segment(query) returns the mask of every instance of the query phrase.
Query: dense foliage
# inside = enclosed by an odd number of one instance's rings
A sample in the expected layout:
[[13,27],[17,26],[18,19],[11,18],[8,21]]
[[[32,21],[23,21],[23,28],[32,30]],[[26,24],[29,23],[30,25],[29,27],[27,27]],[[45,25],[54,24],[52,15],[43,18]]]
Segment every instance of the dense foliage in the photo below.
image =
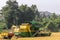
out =
[[[20,25],[21,23],[28,22],[32,21],[35,17],[36,12],[34,11],[36,11],[33,7],[34,7],[34,4],[33,6],[32,8],[27,6],[28,5],[24,5],[18,6],[18,3],[16,1],[12,2],[11,1],[7,1],[7,5],[2,8],[4,9],[2,9],[6,22],[8,28],[9,28],[13,25]],[[33,8],[34,10],[31,9]]]
[[[35,25],[39,26],[41,29],[41,27],[50,29],[52,31],[60,31],[60,16],[57,16],[54,12],[51,16],[47,16],[47,18],[45,14],[42,14],[45,16],[42,17],[39,12],[36,6],[37,5],[33,5],[30,7],[26,5],[23,5],[23,4],[19,6],[18,7],[18,3],[16,1],[12,2],[11,1],[7,1],[7,5],[2,8],[2,10],[5,20],[4,21],[6,22],[0,22],[0,29],[2,26],[8,28],[6,27],[11,28],[12,25],[18,25],[18,26],[22,23],[28,23],[26,22],[36,21],[32,23],[37,23]],[[4,25],[3,26],[3,24],[4,24]]]

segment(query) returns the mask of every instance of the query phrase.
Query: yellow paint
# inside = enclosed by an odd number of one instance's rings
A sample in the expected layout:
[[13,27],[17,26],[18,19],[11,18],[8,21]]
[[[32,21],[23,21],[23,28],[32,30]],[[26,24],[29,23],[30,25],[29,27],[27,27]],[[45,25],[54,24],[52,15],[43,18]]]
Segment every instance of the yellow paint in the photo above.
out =
[[17,27],[14,25],[12,25],[12,27]]
[[4,38],[3,37],[0,33],[0,38]]
[[2,32],[1,35],[4,36],[8,36],[8,33],[6,32]]
[[19,32],[19,28],[15,28],[14,31],[15,32]]
[[22,23],[24,24],[20,25],[20,32],[29,32],[30,30],[31,25],[28,23]]

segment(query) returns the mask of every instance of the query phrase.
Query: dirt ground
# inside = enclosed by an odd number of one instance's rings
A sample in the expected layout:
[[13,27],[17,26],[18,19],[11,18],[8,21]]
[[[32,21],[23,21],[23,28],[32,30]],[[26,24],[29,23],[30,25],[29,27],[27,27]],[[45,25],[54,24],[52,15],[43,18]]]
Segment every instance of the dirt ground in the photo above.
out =
[[[41,37],[34,37],[32,38],[33,37],[27,38],[17,38],[15,37],[10,40],[60,40],[60,32],[54,32],[56,33],[52,33],[51,36]],[[2,38],[1,40],[3,40]]]

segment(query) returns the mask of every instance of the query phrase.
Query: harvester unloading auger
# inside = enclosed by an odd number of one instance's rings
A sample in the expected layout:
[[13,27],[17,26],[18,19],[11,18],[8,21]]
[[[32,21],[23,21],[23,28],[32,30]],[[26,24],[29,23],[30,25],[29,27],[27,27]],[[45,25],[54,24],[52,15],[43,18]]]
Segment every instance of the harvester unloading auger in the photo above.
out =
[[[52,21],[51,20],[47,23],[46,24],[44,27],[38,27],[38,30],[33,34],[34,38],[36,36],[50,36],[51,34],[51,32],[48,28],[48,27]],[[38,24],[39,24],[39,23],[38,22]],[[43,25],[43,24],[42,23],[42,25]],[[37,27],[37,26],[36,25],[36,27]]]

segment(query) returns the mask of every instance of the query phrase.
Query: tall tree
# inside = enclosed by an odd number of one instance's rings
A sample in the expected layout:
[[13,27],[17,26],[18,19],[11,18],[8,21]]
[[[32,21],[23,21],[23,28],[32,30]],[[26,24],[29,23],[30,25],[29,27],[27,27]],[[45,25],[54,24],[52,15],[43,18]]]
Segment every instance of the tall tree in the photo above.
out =
[[16,0],[14,1],[11,0],[7,1],[7,6],[3,7],[2,11],[3,9],[3,14],[4,14],[6,21],[8,29],[9,28],[12,26],[12,24],[17,25],[18,25],[18,21],[20,18],[18,17],[21,17],[20,10],[18,8],[18,2],[17,4]]
[[31,8],[35,15],[34,21],[35,19],[37,22],[40,17],[40,14],[38,10],[36,5],[32,5]]
[[23,3],[19,8],[22,12],[22,15],[21,19],[22,17],[22,22],[28,22],[32,21],[35,17],[34,11],[32,11],[31,7],[26,6],[28,5],[23,5]]
[[18,6],[18,2],[17,4],[16,0],[11,1],[13,0],[9,0],[8,2],[7,0],[7,5],[3,7],[3,10],[2,8],[4,16],[6,20],[7,27],[10,28],[12,28],[10,27],[14,24],[15,25],[20,25],[21,23],[28,22],[32,21],[35,17],[34,11],[30,8],[32,7],[27,7],[29,6],[25,5]]

